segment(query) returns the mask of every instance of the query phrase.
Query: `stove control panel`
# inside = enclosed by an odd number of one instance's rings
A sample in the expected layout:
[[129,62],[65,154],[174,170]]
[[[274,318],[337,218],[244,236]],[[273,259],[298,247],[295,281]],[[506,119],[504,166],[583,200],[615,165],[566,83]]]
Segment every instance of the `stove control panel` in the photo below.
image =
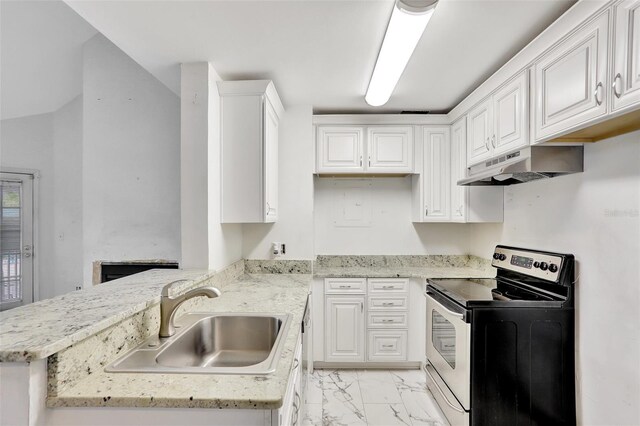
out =
[[554,282],[558,282],[560,271],[562,264],[562,257],[549,254],[525,250],[521,250],[497,246],[493,255],[492,266],[513,271],[538,278]]

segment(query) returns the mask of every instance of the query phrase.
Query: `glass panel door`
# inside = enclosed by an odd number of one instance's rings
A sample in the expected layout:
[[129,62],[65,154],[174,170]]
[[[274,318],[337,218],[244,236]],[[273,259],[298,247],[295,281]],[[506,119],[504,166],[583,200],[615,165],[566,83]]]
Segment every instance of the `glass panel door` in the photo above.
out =
[[33,176],[28,174],[2,173],[0,177],[0,299],[0,310],[5,310],[33,302]]

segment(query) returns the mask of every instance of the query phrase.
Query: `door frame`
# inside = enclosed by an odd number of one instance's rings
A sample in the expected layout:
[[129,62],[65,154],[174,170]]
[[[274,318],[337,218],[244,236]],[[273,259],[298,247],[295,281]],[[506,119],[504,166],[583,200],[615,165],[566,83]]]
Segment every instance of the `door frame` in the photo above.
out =
[[33,214],[32,218],[33,247],[33,252],[36,254],[32,257],[33,269],[32,273],[33,281],[33,301],[34,303],[40,300],[40,274],[39,263],[40,223],[40,212],[39,208],[40,190],[40,180],[41,176],[40,171],[36,169],[5,167],[4,166],[0,168],[0,173],[27,175],[32,176],[32,206]]

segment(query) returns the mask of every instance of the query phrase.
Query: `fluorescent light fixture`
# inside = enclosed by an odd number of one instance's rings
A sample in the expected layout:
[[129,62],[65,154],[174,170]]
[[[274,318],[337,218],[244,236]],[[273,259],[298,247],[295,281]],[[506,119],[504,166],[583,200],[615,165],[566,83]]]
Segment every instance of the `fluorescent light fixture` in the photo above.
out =
[[429,21],[435,9],[437,0],[398,0],[394,6],[392,13],[370,82],[365,98],[366,102],[372,106],[382,106],[388,101]]

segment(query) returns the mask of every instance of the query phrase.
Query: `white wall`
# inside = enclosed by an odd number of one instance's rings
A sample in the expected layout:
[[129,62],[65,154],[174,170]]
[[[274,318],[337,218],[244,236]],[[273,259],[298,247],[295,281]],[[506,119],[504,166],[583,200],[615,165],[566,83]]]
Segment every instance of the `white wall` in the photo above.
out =
[[[394,254],[398,255],[455,254],[466,254],[468,250],[470,228],[464,224],[435,224],[411,223],[411,176],[401,178],[345,179],[323,178],[315,178],[315,252],[319,255],[338,255],[349,254],[372,255]],[[371,223],[367,226],[341,226],[344,208],[352,218],[360,214]],[[370,185],[370,189],[353,191],[347,196],[346,207],[343,202],[345,190],[341,188],[350,183]]]
[[220,269],[242,258],[242,224],[220,224],[221,183],[220,178],[220,99],[216,83],[220,78],[211,65],[205,62],[182,64],[181,70],[181,192],[182,224],[181,228],[182,266],[186,268],[203,268]]
[[54,140],[52,160],[54,164],[53,249],[51,254],[53,258],[53,275],[49,272],[41,276],[42,280],[53,276],[55,283],[54,295],[64,294],[83,284],[82,267],[83,250],[82,245],[82,98],[81,94],[53,114],[53,124]]
[[640,179],[640,132],[636,132],[585,146],[584,173],[507,187],[505,191],[505,219],[503,224],[474,226],[471,253],[487,258],[497,243],[575,254],[578,263],[577,300],[577,319],[578,423],[588,425],[636,425],[640,419]]
[[287,106],[286,111],[279,124],[280,128],[278,154],[278,199],[279,209],[277,222],[273,224],[243,224],[243,257],[249,259],[269,259],[274,257],[271,252],[272,242],[286,243],[286,253],[276,258],[281,259],[314,259],[313,210],[314,202],[313,175],[314,149],[312,131],[312,106]]
[[38,181],[39,191],[37,202],[38,238],[35,254],[37,260],[40,279],[40,299],[52,297],[56,294],[55,278],[51,273],[54,267],[54,202],[55,198],[54,193],[54,115],[49,113],[18,118],[2,120],[0,125],[1,131],[0,138],[1,144],[0,161],[3,171],[7,168],[22,169],[31,169],[39,171],[40,177]]
[[84,45],[83,125],[83,266],[85,283],[91,282],[91,263],[96,260],[164,259],[178,260],[180,256],[180,102],[177,96],[168,89],[103,36],[98,34]]

